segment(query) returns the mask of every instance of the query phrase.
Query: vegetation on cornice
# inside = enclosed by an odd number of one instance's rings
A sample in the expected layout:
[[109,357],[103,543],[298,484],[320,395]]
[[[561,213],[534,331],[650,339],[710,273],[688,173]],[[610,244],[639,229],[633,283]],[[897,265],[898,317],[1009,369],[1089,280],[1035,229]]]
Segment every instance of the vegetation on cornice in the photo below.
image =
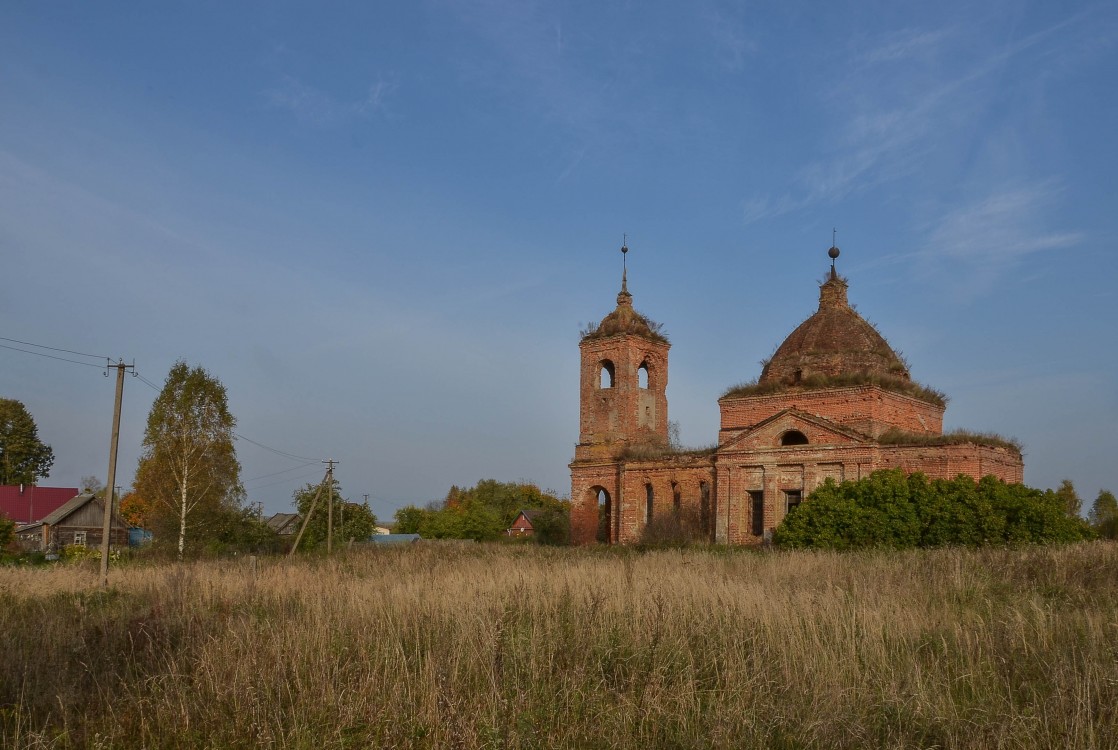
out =
[[688,458],[698,458],[712,455],[718,449],[718,443],[696,448],[690,448],[674,447],[666,445],[642,444],[625,446],[617,456],[618,460],[627,461],[649,461],[675,457]]
[[971,444],[983,446],[1004,448],[1021,457],[1022,452],[1022,444],[1015,438],[1008,438],[995,433],[974,432],[966,430],[956,430],[941,434],[927,434],[913,433],[897,429],[890,429],[877,438],[878,443],[885,445],[905,445],[928,446]]
[[818,374],[810,374],[795,385],[776,382],[759,383],[755,380],[742,383],[731,387],[722,394],[721,399],[769,395],[801,391],[809,391],[852,386],[875,385],[885,390],[912,397],[944,408],[947,403],[947,396],[941,392],[911,380],[875,374],[852,373],[835,376],[829,376]]
[[663,324],[654,320],[633,309],[631,318],[627,323],[610,315],[600,323],[591,322],[580,330],[580,341],[604,339],[615,335],[628,334],[636,335],[662,343],[669,343],[668,337],[663,329]]

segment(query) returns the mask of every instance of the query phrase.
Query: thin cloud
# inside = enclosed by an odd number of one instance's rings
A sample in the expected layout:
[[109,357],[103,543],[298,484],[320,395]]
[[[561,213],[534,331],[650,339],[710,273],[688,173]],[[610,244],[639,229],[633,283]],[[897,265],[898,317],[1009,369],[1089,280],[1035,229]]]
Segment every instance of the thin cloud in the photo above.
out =
[[750,223],[834,201],[917,172],[954,137],[969,137],[965,129],[981,127],[978,114],[994,99],[1000,80],[998,75],[1010,60],[1031,53],[1037,68],[1047,71],[1049,58],[1068,46],[1077,46],[1102,33],[1086,22],[1090,13],[1083,11],[1039,31],[989,50],[982,48],[981,56],[969,65],[954,65],[954,73],[943,77],[936,72],[943,67],[951,71],[953,59],[966,59],[966,31],[955,27],[925,31],[904,29],[879,38],[867,51],[853,56],[850,77],[825,93],[827,111],[851,114],[824,133],[831,156],[808,162],[796,171],[790,186],[776,196],[755,196],[743,202],[743,220]]
[[932,234],[927,254],[981,267],[1002,266],[1034,253],[1071,247],[1083,241],[1083,234],[1073,231],[1044,231],[1041,227],[1047,209],[1056,199],[1060,191],[1052,182],[1039,184],[1011,186],[987,196],[977,202],[959,207],[948,213],[937,222],[938,227]]
[[370,85],[364,97],[350,101],[342,101],[321,90],[307,84],[295,77],[289,75],[284,77],[278,85],[264,92],[265,98],[270,106],[289,111],[300,121],[317,125],[328,125],[358,117],[370,116],[384,111],[388,98],[398,90],[398,83],[381,77]]
[[862,54],[862,61],[868,64],[892,62],[919,57],[934,56],[945,41],[951,37],[953,32],[946,29],[930,31],[922,31],[911,29],[904,29],[893,33],[878,41],[878,45]]
[[1048,227],[1051,208],[1058,203],[1062,189],[1053,180],[1038,183],[1006,185],[982,197],[949,210],[935,219],[928,244],[916,254],[922,267],[941,279],[941,284],[959,299],[968,300],[988,292],[1010,271],[1032,256],[1042,253],[1067,250],[1081,244],[1086,236],[1077,230],[1053,230]]
[[746,33],[744,20],[739,17],[732,17],[733,9],[729,14],[722,9],[711,6],[704,9],[702,17],[712,41],[711,50],[717,61],[726,69],[732,71],[744,70],[746,59],[757,51],[757,44],[754,38]]

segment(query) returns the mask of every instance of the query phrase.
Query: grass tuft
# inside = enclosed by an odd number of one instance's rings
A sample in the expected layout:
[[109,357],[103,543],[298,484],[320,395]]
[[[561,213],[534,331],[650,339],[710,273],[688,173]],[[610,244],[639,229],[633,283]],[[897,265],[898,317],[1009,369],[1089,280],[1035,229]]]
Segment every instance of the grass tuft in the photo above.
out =
[[878,443],[889,445],[947,445],[970,444],[1005,448],[1020,456],[1023,449],[1022,444],[1015,438],[1008,438],[995,433],[970,431],[961,429],[937,435],[933,434],[913,433],[897,429],[890,429],[878,437]]
[[912,397],[942,407],[946,406],[948,399],[944,393],[907,379],[874,374],[852,373],[836,376],[829,376],[814,374],[805,377],[800,383],[793,385],[777,382],[758,383],[756,380],[744,382],[731,387],[722,394],[721,399],[769,395],[783,393],[865,385],[875,385],[889,391]]

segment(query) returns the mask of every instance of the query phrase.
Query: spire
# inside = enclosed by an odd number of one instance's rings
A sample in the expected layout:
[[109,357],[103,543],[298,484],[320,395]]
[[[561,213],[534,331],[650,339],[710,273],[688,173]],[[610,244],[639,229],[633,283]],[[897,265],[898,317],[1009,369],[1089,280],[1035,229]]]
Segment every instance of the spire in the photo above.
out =
[[837,273],[835,267],[835,261],[840,254],[840,251],[835,242],[837,232],[837,228],[833,228],[832,245],[828,252],[828,254],[831,259],[831,264],[830,277],[832,280],[837,278]]
[[621,250],[623,257],[623,272],[621,290],[617,298],[618,305],[631,305],[632,301],[632,295],[628,292],[627,285],[627,255],[628,251],[627,242],[627,235],[623,235],[623,243]]
[[831,259],[831,267],[828,280],[820,288],[820,297],[819,310],[848,307],[847,292],[847,285],[842,278],[838,276],[835,266],[835,261],[840,254],[840,250],[834,243],[834,229],[833,232],[833,243],[827,254]]

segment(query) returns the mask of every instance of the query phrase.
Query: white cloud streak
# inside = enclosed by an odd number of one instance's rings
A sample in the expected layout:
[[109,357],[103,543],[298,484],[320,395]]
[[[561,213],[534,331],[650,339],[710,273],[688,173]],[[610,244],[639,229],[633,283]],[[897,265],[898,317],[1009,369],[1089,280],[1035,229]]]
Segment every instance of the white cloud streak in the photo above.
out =
[[370,84],[364,97],[348,101],[340,100],[324,91],[305,83],[297,77],[286,75],[278,84],[264,92],[265,99],[270,106],[290,112],[299,120],[305,123],[322,126],[329,125],[357,118],[373,116],[384,112],[390,98],[399,88],[398,82],[380,77]]
[[[973,129],[986,126],[979,114],[990,106],[1002,84],[998,75],[1010,60],[1032,51],[1042,69],[1065,48],[1079,48],[1101,33],[1087,22],[1090,11],[1083,11],[1037,32],[994,48],[978,47],[978,60],[965,65],[969,30],[954,27],[924,31],[906,28],[884,36],[850,59],[848,77],[823,95],[827,112],[851,113],[821,134],[822,144],[831,156],[807,162],[794,174],[790,187],[775,194],[753,196],[742,202],[742,216],[747,224],[834,201],[919,171],[932,158],[954,140],[978,138]],[[1039,80],[1021,85],[1043,85]],[[953,73],[939,75],[941,68]]]

